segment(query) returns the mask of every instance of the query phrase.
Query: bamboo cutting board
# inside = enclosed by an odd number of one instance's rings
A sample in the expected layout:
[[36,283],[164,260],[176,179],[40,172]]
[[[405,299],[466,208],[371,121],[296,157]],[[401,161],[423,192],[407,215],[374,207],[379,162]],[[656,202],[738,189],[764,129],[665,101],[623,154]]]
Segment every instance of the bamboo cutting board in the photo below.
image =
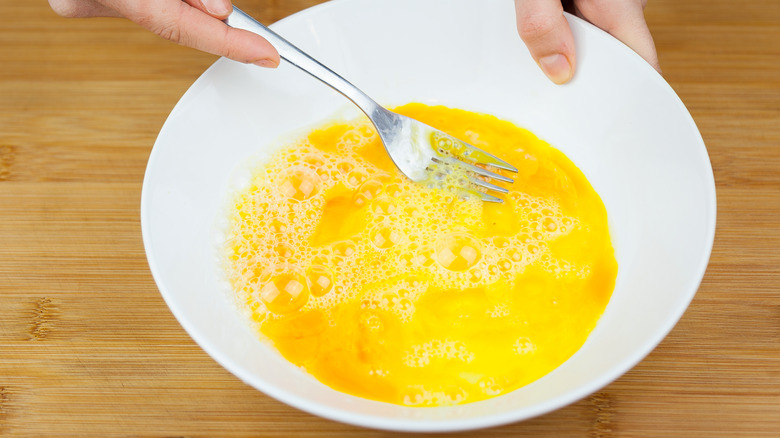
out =
[[[342,425],[292,409],[241,383],[204,353],[185,333],[163,303],[149,272],[141,241],[139,214],[141,183],[148,153],[168,113],[187,88],[216,58],[162,40],[121,19],[68,20],[56,16],[44,1],[0,0],[0,211],[0,436],[390,436],[394,434]],[[479,432],[477,436],[675,437],[780,436],[780,2],[772,0],[737,2],[722,0],[650,0],[646,13],[667,79],[689,108],[710,151],[718,192],[718,229],[710,267],[688,312],[664,342],[638,366],[599,392],[566,408],[525,422]],[[319,1],[244,0],[240,6],[267,24]]]

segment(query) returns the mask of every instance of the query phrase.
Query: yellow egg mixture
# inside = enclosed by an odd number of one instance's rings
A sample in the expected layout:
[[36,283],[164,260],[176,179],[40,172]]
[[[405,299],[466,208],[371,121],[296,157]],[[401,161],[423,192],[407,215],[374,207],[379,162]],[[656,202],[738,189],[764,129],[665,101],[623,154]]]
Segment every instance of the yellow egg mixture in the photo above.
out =
[[366,398],[410,406],[437,406],[473,402],[513,391],[549,373],[580,348],[596,324],[613,291],[617,270],[603,203],[581,172],[561,153],[525,130],[491,116],[443,107],[411,104],[395,109],[501,157],[519,168],[515,184],[501,184],[511,190],[503,204],[458,199],[446,191],[426,188],[408,180],[394,167],[368,120],[329,124],[274,155],[256,171],[249,187],[235,197],[228,234],[226,270],[231,283],[264,336],[289,360],[334,389]]

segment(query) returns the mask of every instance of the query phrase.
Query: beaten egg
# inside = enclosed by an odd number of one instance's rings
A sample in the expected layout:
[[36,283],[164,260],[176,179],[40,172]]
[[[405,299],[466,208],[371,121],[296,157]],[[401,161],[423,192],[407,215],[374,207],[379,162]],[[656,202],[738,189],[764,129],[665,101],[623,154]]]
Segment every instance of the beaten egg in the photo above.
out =
[[514,184],[498,183],[510,190],[501,204],[465,199],[409,181],[396,169],[370,123],[366,119],[327,124],[283,148],[256,169],[249,184],[236,195],[231,207],[225,252],[225,272],[239,300],[257,327],[259,336],[271,342],[284,357],[330,387],[360,397],[408,406],[440,406],[473,402],[507,393],[538,379],[562,364],[581,347],[605,308],[614,287],[617,268],[602,201],[579,169],[558,151],[528,131],[492,116],[438,106],[410,104],[394,109],[503,158],[518,168]]

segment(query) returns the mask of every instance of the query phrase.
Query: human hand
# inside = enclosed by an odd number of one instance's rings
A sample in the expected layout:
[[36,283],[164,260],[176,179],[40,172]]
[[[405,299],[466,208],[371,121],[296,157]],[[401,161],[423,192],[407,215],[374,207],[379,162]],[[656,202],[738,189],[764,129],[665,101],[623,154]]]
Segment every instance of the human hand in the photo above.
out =
[[[564,6],[560,0],[515,0],[518,32],[541,69],[555,84],[567,83],[573,76],[576,63],[572,32],[563,14]],[[617,38],[636,52],[660,73],[660,68],[653,39],[644,18],[643,10],[648,0],[570,0],[565,2],[568,11],[588,21]]]
[[49,0],[50,5],[55,12],[64,17],[125,17],[160,36],[180,44],[245,63],[251,63],[265,67],[276,67],[279,63],[279,55],[275,48],[263,38],[253,33],[227,26],[223,21],[232,11],[231,0]]

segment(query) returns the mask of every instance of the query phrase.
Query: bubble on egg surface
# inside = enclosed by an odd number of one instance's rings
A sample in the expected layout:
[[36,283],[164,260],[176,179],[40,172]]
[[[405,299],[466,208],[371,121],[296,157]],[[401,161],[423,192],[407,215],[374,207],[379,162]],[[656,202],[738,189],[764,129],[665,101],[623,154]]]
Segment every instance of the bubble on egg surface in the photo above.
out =
[[342,241],[335,243],[332,247],[332,253],[339,257],[345,258],[353,256],[357,249],[355,242],[351,241]]
[[319,176],[316,172],[304,167],[296,167],[286,171],[281,177],[277,184],[277,188],[281,194],[288,198],[300,201],[308,199],[316,195],[320,188],[321,181]]
[[370,233],[371,241],[377,249],[388,249],[400,243],[403,238],[403,234],[397,229],[391,226],[385,225],[381,225],[374,228]]
[[437,262],[446,269],[453,271],[463,271],[468,269],[475,265],[480,259],[482,255],[482,246],[476,239],[469,235],[464,233],[453,233],[441,237],[436,243],[434,257]]
[[307,280],[311,294],[316,297],[321,297],[330,292],[333,288],[333,273],[327,266],[321,265],[312,265],[307,271]]
[[260,287],[259,293],[259,297],[269,310],[278,314],[288,314],[296,311],[300,309],[305,305],[309,298],[309,290],[306,281],[305,276],[295,268],[290,266],[285,266],[269,273]]

